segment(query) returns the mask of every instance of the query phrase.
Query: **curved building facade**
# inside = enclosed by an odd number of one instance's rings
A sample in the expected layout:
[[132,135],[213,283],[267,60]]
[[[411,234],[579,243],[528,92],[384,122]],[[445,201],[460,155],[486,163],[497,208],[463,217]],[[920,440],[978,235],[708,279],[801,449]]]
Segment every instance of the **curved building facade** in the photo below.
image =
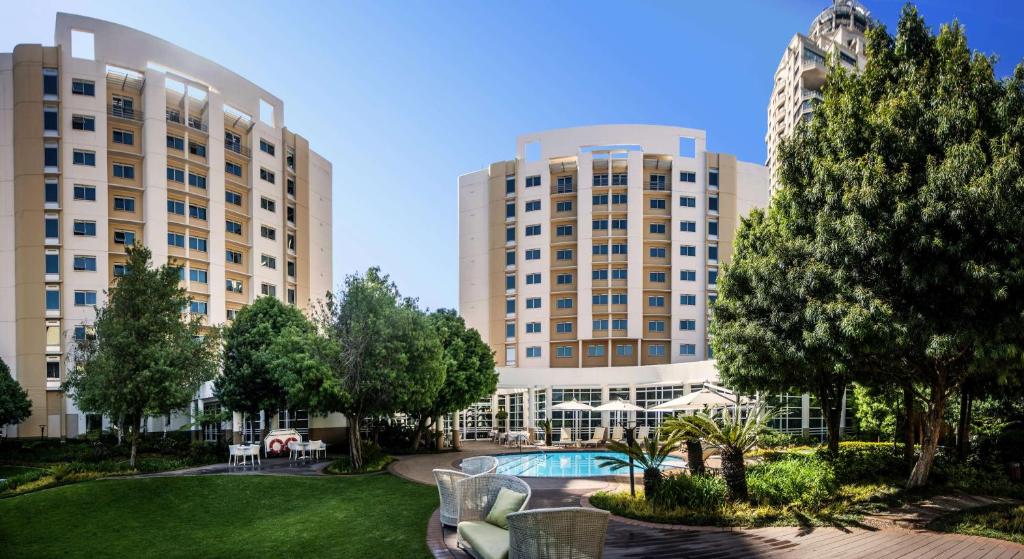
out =
[[[11,54],[0,54],[0,292],[9,304],[0,308],[0,354],[33,401],[33,415],[19,426],[7,426],[9,436],[73,437],[101,425],[102,419],[84,416],[60,390],[68,350],[76,336],[85,336],[111,282],[125,271],[125,247],[136,241],[150,247],[155,263],[174,262],[183,266],[182,283],[194,300],[188,312],[202,316],[211,325],[227,323],[238,309],[263,294],[303,307],[331,288],[331,164],[311,149],[307,140],[285,126],[284,103],[269,92],[213,62],[153,36],[109,22],[70,14],[57,14],[54,46],[18,45]],[[151,423],[150,430],[173,429],[188,421],[188,414]],[[217,406],[206,386],[193,408]],[[238,420],[233,426],[213,426],[212,431],[241,430]]]

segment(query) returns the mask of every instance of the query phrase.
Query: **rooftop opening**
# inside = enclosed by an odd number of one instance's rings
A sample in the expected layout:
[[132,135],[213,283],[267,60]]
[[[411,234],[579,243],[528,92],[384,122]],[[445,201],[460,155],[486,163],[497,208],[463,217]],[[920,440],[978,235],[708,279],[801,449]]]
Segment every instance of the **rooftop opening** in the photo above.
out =
[[539,141],[535,141],[525,144],[524,149],[524,157],[526,162],[533,162],[540,161],[541,157],[541,145]]
[[681,157],[696,158],[696,142],[695,138],[683,136],[679,140],[679,154]]
[[94,35],[92,32],[76,30],[71,30],[71,53],[73,58],[91,60],[95,60],[95,54]]
[[270,103],[261,98],[260,100],[259,113],[259,117],[260,121],[272,127],[275,127],[274,108]]
[[186,87],[184,83],[168,78],[165,81],[165,85],[166,89],[170,90],[179,94],[183,95],[186,91]]

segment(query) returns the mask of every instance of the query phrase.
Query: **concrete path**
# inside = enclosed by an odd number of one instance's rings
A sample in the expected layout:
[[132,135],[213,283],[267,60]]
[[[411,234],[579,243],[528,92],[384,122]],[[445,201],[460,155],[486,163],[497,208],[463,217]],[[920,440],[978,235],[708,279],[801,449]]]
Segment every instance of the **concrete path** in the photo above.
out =
[[328,459],[322,459],[318,461],[292,461],[286,457],[282,458],[263,458],[258,465],[230,466],[226,463],[220,463],[184,469],[148,474],[141,474],[134,477],[175,477],[219,474],[232,475],[293,475],[306,476],[321,475],[323,470],[332,462]]
[[[901,528],[898,521],[872,526],[867,523],[854,527],[781,527],[749,529],[706,527],[667,526],[614,517],[609,526],[605,551],[606,558],[685,558],[718,559],[737,557],[787,557],[817,559],[847,558],[896,559],[930,558],[983,559],[1024,559],[1024,546],[995,539],[933,532],[921,529],[924,524],[910,524],[908,519],[916,515],[926,524],[922,511],[947,511],[958,501],[960,505],[989,504],[989,500],[961,497],[932,499],[933,503],[919,503],[919,510],[908,508],[903,515],[893,513],[895,517],[905,518],[905,526],[920,526],[912,530]],[[617,481],[605,480],[525,478],[534,491],[528,508],[587,505],[586,495],[598,490],[621,487]],[[464,452],[400,457],[390,468],[392,473],[416,482],[433,484],[431,470],[437,467],[450,468],[464,457],[510,451],[490,444],[468,443]],[[456,547],[455,534],[451,529],[441,530],[436,511],[428,527],[427,543],[435,557],[464,559],[470,557]]]

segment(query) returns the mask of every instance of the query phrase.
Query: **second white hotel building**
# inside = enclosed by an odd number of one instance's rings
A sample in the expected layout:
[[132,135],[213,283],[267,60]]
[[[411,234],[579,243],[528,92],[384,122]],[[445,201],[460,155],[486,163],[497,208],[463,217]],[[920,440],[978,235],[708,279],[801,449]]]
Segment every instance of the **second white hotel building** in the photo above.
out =
[[[735,160],[735,156],[707,151],[705,131],[667,126],[613,125],[555,130],[518,137],[515,158],[459,177],[460,247],[460,311],[468,325],[477,329],[494,350],[500,374],[498,394],[459,416],[461,429],[470,437],[490,427],[490,416],[500,408],[509,411],[509,429],[535,427],[535,420],[551,418],[559,428],[563,419],[559,412],[548,414],[548,406],[573,398],[596,405],[617,396],[647,407],[718,380],[708,341],[708,303],[715,301],[719,265],[729,260],[740,217],[768,202],[768,180],[765,166]],[[584,435],[609,418],[586,414]],[[640,423],[658,422],[655,414],[641,414]]]

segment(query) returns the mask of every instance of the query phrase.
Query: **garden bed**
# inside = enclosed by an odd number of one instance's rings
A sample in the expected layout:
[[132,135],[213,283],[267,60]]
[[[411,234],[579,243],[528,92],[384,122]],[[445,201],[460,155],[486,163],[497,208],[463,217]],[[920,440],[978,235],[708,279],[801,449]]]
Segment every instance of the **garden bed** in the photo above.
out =
[[1016,504],[1002,504],[971,509],[943,516],[929,523],[928,528],[933,530],[1001,539],[1018,543],[1024,544],[1024,505]]

